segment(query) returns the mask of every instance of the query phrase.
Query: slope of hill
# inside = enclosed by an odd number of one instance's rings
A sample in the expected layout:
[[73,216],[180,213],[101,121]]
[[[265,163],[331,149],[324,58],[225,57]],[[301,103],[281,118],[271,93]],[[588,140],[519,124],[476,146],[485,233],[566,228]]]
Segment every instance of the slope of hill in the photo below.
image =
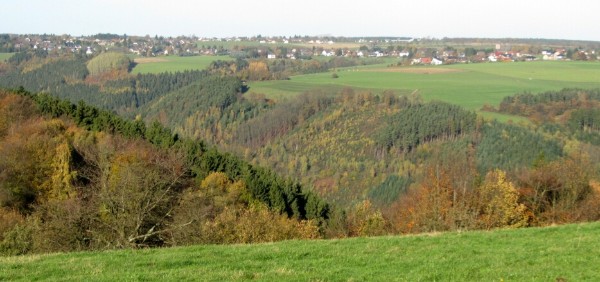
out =
[[592,223],[539,228],[482,232],[442,233],[411,236],[362,238],[316,241],[289,241],[265,244],[218,246],[198,246],[130,251],[89,252],[0,258],[0,280],[96,280],[103,281],[126,280],[182,280],[227,281],[251,280],[268,281],[598,281],[600,277],[597,267],[600,263],[600,223]]
[[[136,75],[113,71],[120,75],[91,79],[86,65],[89,57],[65,55],[18,53],[9,60],[0,81],[3,87],[24,87],[75,101],[80,100],[137,119],[127,131],[134,136],[144,136],[143,128],[151,124],[149,133],[167,126],[180,136],[206,141],[226,151],[236,153],[252,163],[271,168],[294,179],[277,181],[265,170],[238,169],[239,159],[227,154],[205,154],[204,164],[212,169],[227,172],[231,178],[244,178],[262,201],[289,215],[308,213],[320,218],[318,210],[327,211],[327,205],[310,205],[299,199],[295,181],[318,192],[329,200],[344,207],[348,213],[339,215],[340,230],[332,236],[379,234],[387,232],[421,232],[510,225],[530,226],[600,219],[597,183],[600,167],[593,165],[600,157],[600,147],[594,144],[600,137],[595,121],[597,113],[573,108],[570,126],[539,125],[536,120],[520,125],[489,122],[471,111],[486,103],[494,103],[517,89],[531,90],[560,87],[567,85],[597,86],[595,63],[560,62],[460,65],[433,67],[396,68],[357,66],[360,71],[341,71],[345,67],[357,64],[351,61],[327,61],[243,60],[214,62],[206,71]],[[296,81],[304,83],[311,89],[315,86],[326,86],[320,90],[304,92],[302,87],[292,90],[303,93],[284,100],[274,101],[255,91],[256,80],[282,78],[297,73],[311,73],[325,71],[337,65],[337,78],[327,73],[294,77],[290,80],[273,81],[285,89]],[[268,184],[285,188],[283,195],[264,191],[264,178],[269,179]],[[148,138],[169,148],[175,140],[170,135],[163,141],[159,135]],[[418,92],[423,92],[425,99],[442,98],[463,106],[423,101]],[[83,121],[88,128],[102,127],[102,121]],[[501,218],[502,209],[508,209],[520,216]],[[427,95],[422,85],[438,91],[439,97]],[[490,114],[515,115],[502,107]],[[505,199],[493,192],[495,186],[511,197]],[[523,85],[513,83],[525,74],[529,77]],[[249,93],[245,84],[240,77],[247,77],[252,88]],[[560,76],[565,68],[573,72],[567,76]],[[478,104],[464,104],[476,96]],[[298,204],[310,207],[311,212],[302,209]],[[579,90],[584,98],[586,90]]]
[[266,169],[252,166],[234,156],[206,147],[203,143],[180,138],[156,123],[147,127],[140,121],[128,121],[102,110],[80,103],[76,105],[41,94],[0,91],[0,254],[21,254],[35,252],[87,250],[165,246],[195,243],[225,243],[271,241],[301,237],[306,238],[319,237],[319,229],[328,217],[329,206],[313,194],[304,192],[299,184],[279,176]]

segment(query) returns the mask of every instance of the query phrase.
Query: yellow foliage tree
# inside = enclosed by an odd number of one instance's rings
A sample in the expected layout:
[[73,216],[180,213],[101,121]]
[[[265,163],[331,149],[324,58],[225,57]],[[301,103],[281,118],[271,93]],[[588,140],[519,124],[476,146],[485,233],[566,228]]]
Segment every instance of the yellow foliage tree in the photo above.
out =
[[77,175],[77,172],[71,170],[72,154],[72,149],[69,143],[65,141],[57,145],[55,149],[55,153],[51,165],[51,169],[52,173],[50,178],[51,188],[47,195],[49,199],[63,200],[71,198],[75,196],[75,191],[72,184],[73,181]]
[[203,236],[206,243],[250,243],[269,242],[293,239],[315,239],[320,237],[317,224],[312,221],[299,221],[277,213],[269,211],[267,207],[263,205],[258,204],[245,208],[233,208],[227,207],[213,220],[206,222],[203,228],[204,232]]
[[388,222],[384,218],[381,212],[373,208],[369,200],[365,200],[355,206],[355,210],[349,215],[348,222],[349,236],[374,236],[383,235],[387,233]]
[[249,73],[248,78],[251,80],[265,80],[269,78],[269,71],[268,67],[266,63],[262,61],[251,61],[250,63],[249,61],[248,71]]
[[479,199],[479,226],[486,229],[507,227],[512,228],[524,227],[528,225],[531,218],[526,207],[518,202],[518,193],[513,184],[506,179],[506,172],[499,170],[495,170],[488,173],[484,182],[478,191]]

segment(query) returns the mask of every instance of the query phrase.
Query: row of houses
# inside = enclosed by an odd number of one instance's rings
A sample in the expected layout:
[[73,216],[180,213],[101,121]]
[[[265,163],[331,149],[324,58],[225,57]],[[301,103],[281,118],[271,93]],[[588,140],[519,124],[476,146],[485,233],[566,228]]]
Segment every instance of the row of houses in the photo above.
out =
[[178,54],[184,52],[201,54],[197,47],[197,39],[185,37],[170,38],[143,36],[145,37],[134,36],[103,34],[96,36],[82,36],[78,37],[67,35],[10,35],[9,41],[3,44],[10,47],[10,52],[16,52],[30,50],[41,50],[49,52],[63,52],[82,53],[90,55],[104,50],[115,49],[120,49],[134,54],[147,56],[148,55]]
[[444,63],[442,60],[434,57],[423,57],[421,58],[416,58],[412,59],[411,64],[414,65],[440,65]]
[[[600,59],[595,50],[588,50],[557,48],[551,50],[523,49],[525,53],[511,51],[520,49],[509,46],[502,52],[501,45],[497,45],[495,50],[477,50],[471,49],[468,53],[466,49],[420,47],[412,44],[414,39],[359,39],[355,42],[362,44],[359,48],[336,48],[335,42],[344,38],[316,37],[239,37],[223,38],[171,37],[167,38],[155,36],[136,36],[101,34],[96,36],[88,36],[74,37],[67,35],[13,35],[11,39],[14,52],[30,49],[49,51],[70,52],[77,52],[92,55],[104,50],[119,49],[134,54],[144,56],[179,55],[229,55],[250,58],[262,58],[275,59],[279,58],[298,59],[304,59],[316,56],[333,57],[392,57],[415,64],[445,64],[475,62],[498,62],[544,60],[595,60]],[[218,44],[225,41],[243,42],[239,44]],[[256,45],[243,43],[244,42],[255,41],[262,44]],[[399,43],[394,47],[393,43]]]

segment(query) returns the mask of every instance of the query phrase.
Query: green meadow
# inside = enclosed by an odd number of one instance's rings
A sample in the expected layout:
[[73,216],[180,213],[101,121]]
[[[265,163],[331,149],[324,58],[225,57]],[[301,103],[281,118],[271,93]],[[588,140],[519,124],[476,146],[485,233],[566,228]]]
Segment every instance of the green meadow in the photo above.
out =
[[146,58],[142,57],[135,57],[133,61],[137,63],[132,72],[133,74],[142,73],[150,73],[173,72],[189,70],[202,70],[209,66],[213,61],[220,60],[234,60],[228,56],[188,56],[184,57],[176,56],[161,56],[159,57]]
[[0,258],[0,280],[11,281],[58,280],[114,281],[135,280],[175,281],[184,280],[215,281],[237,281],[246,280],[269,281],[600,281],[600,223],[588,223],[539,228],[530,228],[507,230],[444,233],[403,236],[307,241],[289,241],[265,244],[192,246],[191,247],[36,255]]
[[[418,94],[427,101],[438,100],[460,105],[468,109],[478,111],[485,105],[497,106],[504,97],[527,91],[535,93],[552,90],[559,90],[566,87],[591,88],[600,88],[600,62],[555,62],[549,61],[501,63],[462,64],[438,66],[387,67],[397,60],[386,59],[384,64],[370,65],[336,69],[339,78],[332,78],[332,72],[294,76],[289,80],[274,80],[249,83],[250,91],[264,94],[271,99],[280,100],[309,90],[320,89],[328,91],[338,91],[345,87],[377,93],[387,90],[393,90],[403,95]],[[227,56],[195,56],[189,57],[167,56],[152,58],[135,58],[137,64],[132,73],[154,73],[204,69],[214,60],[232,60]],[[484,117],[502,120],[525,121],[523,118],[486,112],[480,112]],[[235,42],[220,42],[221,43],[235,44]],[[259,44],[257,42],[240,42],[245,43]]]
[[0,53],[0,62],[2,62],[6,60],[11,57],[14,53]]
[[497,105],[503,97],[524,91],[539,92],[551,90],[557,90],[567,87],[594,88],[600,87],[600,62],[550,62],[540,61],[538,62],[501,63],[489,63],[418,67],[388,67],[380,65],[341,69],[337,70],[339,78],[332,78],[332,72],[307,75],[294,76],[289,80],[256,82],[250,83],[250,91],[266,94],[270,98],[279,99],[316,88],[339,89],[346,87],[352,87],[379,92],[388,89],[395,90],[400,93],[418,93],[426,100],[439,100],[460,105],[472,110],[479,110],[484,104]]

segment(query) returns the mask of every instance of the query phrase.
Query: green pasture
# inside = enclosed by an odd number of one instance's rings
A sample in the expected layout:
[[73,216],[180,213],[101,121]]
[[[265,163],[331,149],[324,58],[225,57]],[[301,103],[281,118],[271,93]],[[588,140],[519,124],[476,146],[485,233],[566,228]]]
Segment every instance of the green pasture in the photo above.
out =
[[13,53],[0,53],[0,62],[3,62],[15,54]]
[[228,56],[187,56],[183,57],[179,56],[162,56],[150,58],[136,57],[133,59],[137,64],[131,72],[135,74],[140,73],[150,73],[173,72],[189,70],[202,70],[209,66],[213,61],[220,60],[232,60],[232,58]]
[[268,281],[600,281],[600,223],[590,223],[541,228],[432,234],[404,236],[308,241],[291,241],[265,244],[218,246],[197,246],[174,248],[36,255],[0,258],[0,281],[14,281],[58,280],[65,281],[129,281],[134,280],[175,281],[243,281],[247,280]]
[[326,88],[333,89],[347,87],[366,89],[378,92],[388,89],[396,90],[401,93],[418,93],[426,100],[439,100],[460,105],[472,110],[479,110],[484,104],[498,105],[502,98],[519,92],[530,91],[534,93],[551,90],[557,90],[567,87],[594,88],[600,87],[600,63],[596,62],[541,62],[467,64],[457,65],[417,67],[408,67],[413,69],[408,71],[400,68],[390,68],[380,65],[341,69],[337,71],[339,78],[334,79],[331,72],[307,75],[295,76],[289,80],[256,82],[250,83],[250,91],[266,94],[270,98],[279,99],[306,91],[319,88]]

